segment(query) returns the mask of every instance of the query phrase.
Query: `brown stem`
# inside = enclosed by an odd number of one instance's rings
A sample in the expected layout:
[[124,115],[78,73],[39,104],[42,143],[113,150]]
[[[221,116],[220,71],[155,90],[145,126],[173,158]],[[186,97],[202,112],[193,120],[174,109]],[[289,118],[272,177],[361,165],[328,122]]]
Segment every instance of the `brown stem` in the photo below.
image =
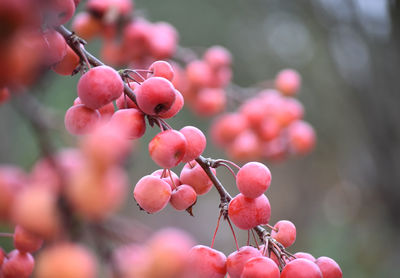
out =
[[[56,29],[65,39],[67,43],[71,48],[73,50],[84,60],[87,59],[91,65],[96,66],[100,66],[105,65],[105,64],[83,48],[81,46],[84,41],[79,37],[69,30],[62,25],[56,28]],[[124,92],[137,106],[137,102],[136,97],[133,91],[128,85],[129,84],[124,83]]]

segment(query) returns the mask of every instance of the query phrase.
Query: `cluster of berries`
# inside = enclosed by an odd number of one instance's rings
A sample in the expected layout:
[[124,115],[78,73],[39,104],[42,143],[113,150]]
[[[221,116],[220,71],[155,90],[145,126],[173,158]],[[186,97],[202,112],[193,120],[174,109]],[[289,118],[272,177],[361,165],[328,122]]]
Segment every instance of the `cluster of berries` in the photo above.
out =
[[59,0],[55,1],[41,0],[25,0],[21,1],[5,0],[0,2],[0,19],[2,30],[0,38],[0,63],[2,66],[0,70],[0,99],[3,99],[7,94],[4,90],[5,87],[12,92],[19,91],[32,84],[46,71],[50,68],[61,72],[64,70],[62,65],[56,66],[68,54],[69,63],[75,63],[74,69],[79,63],[79,59],[77,55],[68,49],[62,36],[54,30],[71,19],[79,2],[72,0]]
[[174,64],[177,74],[176,80],[174,80],[175,86],[183,93],[186,103],[188,103],[190,108],[199,116],[213,116],[225,110],[225,108],[227,101],[226,86],[230,83],[232,76],[232,68],[231,70],[232,58],[230,52],[225,48],[221,46],[214,46],[207,49],[201,59],[197,59],[190,62],[186,65],[185,69],[183,69],[176,64]]
[[178,34],[175,28],[167,22],[160,22],[152,23],[143,18],[131,17],[135,6],[131,0],[89,0],[85,5],[86,10],[77,14],[72,23],[72,29],[81,37],[87,40],[90,40],[95,37],[102,37],[104,41],[101,52],[102,59],[107,63],[115,66],[122,65],[129,65],[134,68],[147,68],[154,60],[167,59],[171,58],[176,49],[178,41]]
[[296,99],[292,97],[298,92],[301,83],[299,74],[293,70],[283,70],[276,76],[275,83],[276,90],[270,89],[264,90],[260,92],[255,96],[247,100],[238,108],[238,112],[229,113],[219,116],[213,123],[211,129],[211,136],[214,142],[219,146],[225,149],[229,157],[236,160],[246,161],[258,159],[277,160],[285,159],[290,154],[307,154],[312,150],[315,144],[315,133],[313,127],[308,123],[303,120],[304,109],[301,103]]

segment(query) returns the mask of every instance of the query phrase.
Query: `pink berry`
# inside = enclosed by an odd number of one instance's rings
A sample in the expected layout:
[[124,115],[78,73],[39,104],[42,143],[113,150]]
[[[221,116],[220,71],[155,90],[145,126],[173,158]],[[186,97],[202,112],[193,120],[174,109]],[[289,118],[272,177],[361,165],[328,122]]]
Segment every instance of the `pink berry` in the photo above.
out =
[[[103,119],[103,117],[110,117],[114,114],[115,110],[112,101],[104,106],[100,107],[98,110]],[[78,96],[74,101],[73,105],[75,106],[76,105],[83,104]]]
[[52,29],[43,34],[46,53],[46,59],[45,63],[50,66],[60,62],[66,55],[67,53],[67,45],[65,40],[63,36],[55,30]]
[[34,259],[30,253],[23,253],[17,250],[14,250],[8,255],[8,259],[4,261],[1,269],[3,278],[29,278],[33,271],[34,265]]
[[171,189],[170,185],[163,180],[155,176],[148,175],[141,178],[136,185],[134,189],[134,197],[139,206],[143,209],[149,213],[155,213],[161,211],[168,203],[171,197]]
[[245,197],[243,194],[239,194],[230,201],[228,209],[228,214],[233,223],[239,228],[246,230],[253,228],[258,225],[268,224],[270,218],[271,212],[270,204],[268,199],[264,194],[254,199]]
[[143,113],[136,109],[133,108],[129,109],[121,109],[114,113],[110,120],[110,125],[116,125],[120,129],[121,133],[125,135],[127,139],[137,139],[143,136],[146,130],[146,125]]
[[320,270],[316,264],[306,259],[299,258],[289,262],[282,270],[280,278],[323,278],[322,274]]
[[214,46],[206,50],[204,55],[204,59],[212,68],[217,69],[222,67],[226,67],[230,66],[232,61],[232,57],[229,51],[225,48],[221,46]]
[[185,137],[188,144],[187,143],[187,148],[184,156],[182,160],[182,162],[188,162],[193,160],[202,154],[206,146],[206,138],[202,131],[197,128],[193,126],[184,126],[180,131]]
[[204,88],[198,92],[195,102],[193,106],[194,110],[198,115],[203,116],[212,116],[224,110],[226,105],[226,94],[225,90],[218,88]]
[[229,113],[219,117],[213,122],[211,129],[211,136],[214,142],[220,146],[225,147],[237,137],[241,133],[246,130],[249,124],[246,118],[242,115],[238,113]]
[[243,268],[242,274],[239,278],[279,278],[280,276],[280,272],[278,267],[275,263],[274,261],[269,258],[265,257],[255,257],[257,258],[252,258],[247,261]]
[[315,260],[316,260],[314,256],[308,253],[304,252],[298,252],[293,255],[297,258],[300,258],[307,259],[313,262],[315,262]]
[[291,96],[295,95],[298,91],[300,87],[301,83],[301,78],[298,72],[292,69],[286,69],[281,71],[280,71],[276,77],[275,81],[275,85],[276,89],[280,91],[282,94],[286,95]]
[[239,190],[243,195],[249,198],[255,198],[259,196],[265,192],[269,188],[271,181],[271,175],[270,171],[267,166],[261,163],[257,162],[250,162],[241,167],[241,168],[238,172],[236,178],[236,183]]
[[45,16],[45,17],[47,21],[50,26],[58,26],[62,24],[64,24],[69,21],[75,12],[75,5],[74,0],[55,0],[47,2],[46,1],[47,7],[46,5],[47,10]]
[[186,152],[187,142],[184,136],[179,132],[175,130],[166,130],[156,135],[149,143],[149,152],[152,159],[156,163],[161,167],[170,169],[178,165],[182,160]]
[[224,278],[226,274],[226,257],[223,253],[205,246],[197,245],[192,248],[189,252],[188,256],[189,260],[188,267],[188,272],[190,275],[190,277],[197,278]]
[[184,98],[182,94],[177,90],[175,90],[176,97],[174,102],[170,109],[164,112],[161,112],[159,115],[160,118],[171,118],[173,117],[183,108],[184,104]]
[[[212,182],[201,166],[196,162],[194,161],[193,161],[186,163],[180,174],[180,179],[183,184],[187,184],[191,186],[196,191],[197,195],[201,195],[205,194],[211,190],[212,186]],[[211,169],[214,174],[216,173],[215,169]]]
[[97,110],[93,110],[87,107],[83,104],[79,104],[81,105],[76,105],[69,108],[66,113],[64,121],[67,131],[72,134],[76,135],[80,135],[85,134],[93,130],[96,126],[101,118],[100,114]]
[[188,208],[193,205],[196,201],[197,199],[197,195],[195,191],[191,186],[184,184],[182,184],[172,191],[170,202],[173,207],[177,210],[184,210]]
[[136,93],[137,102],[141,110],[146,114],[156,116],[162,113],[166,112],[170,109],[174,102],[176,97],[175,90],[171,82],[166,79],[162,77],[151,77],[143,82],[139,88],[135,91]]
[[295,242],[296,238],[296,229],[295,225],[291,222],[287,220],[282,220],[277,222],[274,226],[274,228],[271,233],[271,236],[279,242],[286,248],[290,246]]
[[27,252],[32,253],[36,251],[41,247],[43,243],[43,239],[42,239],[34,234],[33,234],[21,227],[21,226],[17,225],[15,228],[13,239],[14,239],[14,247],[20,251],[20,252],[25,253]]
[[186,68],[186,74],[189,81],[192,85],[199,88],[204,87],[208,87],[212,79],[212,73],[211,69],[209,65],[203,61],[199,60],[196,60],[189,63]]
[[319,257],[315,262],[321,271],[323,275],[323,278],[342,278],[343,275],[340,266],[332,259],[328,257]]
[[149,70],[150,71],[147,75],[148,79],[150,77],[162,77],[170,81],[172,81],[174,76],[174,72],[172,67],[171,64],[165,61],[163,61],[159,60],[161,61],[156,61],[150,65]]
[[82,76],[79,81],[77,87],[78,95],[82,102],[88,107],[92,109],[96,109],[101,107],[120,97],[123,91],[123,82],[121,78],[117,72],[113,68],[106,66],[99,66],[91,69]]
[[313,128],[309,123],[302,121],[296,121],[288,127],[288,131],[289,143],[291,148],[294,153],[299,154],[305,154],[309,152],[313,149],[315,145],[316,137],[315,132]]
[[153,25],[150,34],[149,42],[150,46],[150,51],[153,57],[157,59],[166,59],[170,58],[174,54],[177,44],[178,38],[178,34],[175,28],[171,24],[164,22],[158,22]]
[[249,246],[244,246],[239,249],[239,250],[232,253],[228,256],[227,261],[227,271],[231,278],[240,278],[244,266],[249,259],[257,257],[261,257],[262,255],[259,250],[253,247]]

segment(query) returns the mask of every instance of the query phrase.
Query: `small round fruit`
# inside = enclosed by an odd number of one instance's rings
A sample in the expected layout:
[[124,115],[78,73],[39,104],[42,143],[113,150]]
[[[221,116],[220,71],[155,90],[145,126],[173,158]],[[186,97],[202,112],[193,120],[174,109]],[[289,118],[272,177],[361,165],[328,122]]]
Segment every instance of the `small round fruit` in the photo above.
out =
[[[197,195],[202,195],[207,193],[211,190],[212,186],[212,182],[202,167],[195,161],[191,161],[186,164],[182,170],[180,175],[180,179],[183,184],[187,184],[191,186],[196,191]],[[214,168],[212,168],[212,172],[215,174],[216,172]]]
[[42,239],[36,235],[29,232],[23,228],[19,225],[18,224],[15,228],[13,239],[14,241],[14,247],[20,251],[20,252],[25,253],[27,252],[32,253],[38,250],[39,250],[43,243],[43,239]]
[[170,169],[178,165],[182,160],[185,154],[187,146],[187,142],[184,136],[179,132],[175,130],[166,130],[156,135],[149,143],[149,152],[152,159],[156,163],[161,167]]
[[171,197],[171,188],[169,184],[163,180],[155,176],[148,175],[141,178],[136,185],[134,189],[134,197],[139,206],[143,209],[149,213],[155,213],[161,211],[168,203]]
[[187,142],[187,146],[185,154],[182,160],[182,162],[188,162],[193,160],[200,156],[203,152],[206,146],[206,138],[202,131],[199,129],[193,126],[184,126],[180,131],[185,137]]
[[112,68],[108,66],[99,66],[91,69],[82,76],[79,81],[77,87],[78,95],[81,100],[83,104],[92,109],[96,109],[101,107],[107,104],[121,96],[124,87],[123,82],[117,71]]
[[241,168],[238,172],[236,178],[236,183],[239,190],[243,195],[249,198],[255,198],[261,195],[269,188],[271,181],[271,175],[270,171],[267,166],[261,163],[257,162],[250,162],[241,167]]
[[34,265],[34,259],[30,253],[23,253],[17,250],[13,250],[8,256],[8,260],[7,258],[3,263],[0,274],[1,272],[3,278],[29,278],[33,271]]
[[268,224],[270,218],[271,212],[270,204],[268,199],[264,194],[254,199],[245,197],[243,194],[239,194],[230,201],[228,209],[228,214],[233,223],[239,228],[246,230],[253,228],[258,225]]
[[279,242],[286,248],[290,246],[295,242],[296,238],[296,228],[294,224],[290,221],[286,220],[282,220],[277,222],[274,226],[274,228],[271,233],[271,236]]
[[137,109],[132,108],[130,109],[121,109],[114,113],[110,120],[110,125],[115,125],[120,128],[122,134],[128,139],[137,139],[143,136],[146,130],[146,125],[144,117],[144,114]]
[[343,275],[340,266],[332,259],[331,258],[322,256],[322,257],[317,258],[315,262],[321,271],[323,275],[323,278],[342,278]]
[[322,274],[320,270],[317,265],[309,260],[300,258],[289,262],[282,270],[280,278],[323,278]]
[[171,64],[165,61],[159,60],[160,61],[156,61],[150,65],[149,70],[150,71],[147,76],[150,77],[162,77],[172,82],[174,76],[174,72],[172,67]]
[[275,81],[275,85],[276,89],[280,91],[283,95],[291,96],[295,95],[298,91],[300,87],[301,83],[301,77],[298,72],[292,69],[287,69],[280,71],[276,77]]
[[170,81],[162,77],[151,77],[143,82],[140,87],[135,90],[136,94],[137,102],[141,110],[146,114],[156,116],[169,110],[173,104],[176,98],[175,89]]
[[248,260],[256,257],[260,257],[262,256],[261,252],[257,249],[253,247],[249,246],[244,246],[239,249],[239,250],[232,253],[228,256],[227,261],[227,271],[231,278],[240,278],[244,266]]
[[93,278],[97,277],[97,262],[93,255],[85,248],[77,244],[71,243],[62,243],[53,245],[42,251],[39,256],[37,262],[37,266],[35,271],[36,275],[35,277],[46,278],[55,278],[53,277],[62,278]]
[[189,272],[193,278],[224,278],[226,274],[226,257],[223,253],[206,246],[198,245],[192,248],[189,252],[188,256],[189,260],[188,267]]
[[75,105],[69,108],[66,113],[64,119],[65,127],[69,133],[75,135],[79,135],[86,134],[93,130],[99,121],[101,116],[98,110],[93,110],[87,107],[83,104],[78,104],[80,105]]
[[280,276],[280,272],[278,267],[275,262],[271,259],[266,257],[257,257],[255,258],[249,259],[244,266],[240,278],[279,278]]
[[195,203],[197,198],[197,195],[195,191],[191,186],[184,184],[182,184],[172,191],[170,202],[173,207],[177,210],[183,210],[187,209]]

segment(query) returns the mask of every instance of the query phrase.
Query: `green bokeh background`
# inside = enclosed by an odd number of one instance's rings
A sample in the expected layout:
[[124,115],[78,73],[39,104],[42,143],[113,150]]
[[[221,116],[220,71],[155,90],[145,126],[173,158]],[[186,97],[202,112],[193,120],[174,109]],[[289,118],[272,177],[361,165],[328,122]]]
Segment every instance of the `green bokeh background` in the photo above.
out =
[[[299,97],[306,110],[306,119],[316,128],[318,143],[315,152],[305,157],[297,157],[278,164],[265,161],[273,175],[272,185],[267,194],[272,206],[271,224],[281,219],[289,219],[297,225],[297,242],[288,250],[309,252],[317,257],[325,255],[334,258],[341,266],[345,277],[391,277],[400,258],[399,221],[400,201],[400,137],[399,41],[400,35],[400,14],[398,1],[342,0],[287,1],[271,0],[206,0],[166,1],[136,0],[136,11],[154,21],[168,21],[176,27],[180,35],[180,44],[201,53],[207,47],[217,44],[227,47],[234,56],[234,82],[245,87],[263,81],[272,79],[279,70],[288,67],[297,69],[302,74],[303,84]],[[169,207],[157,215],[148,215],[139,211],[130,193],[121,214],[140,221],[155,230],[167,226],[177,226],[188,231],[202,244],[210,244],[218,215],[219,198],[214,188],[209,194],[200,197],[194,211],[194,218],[182,212],[177,212]],[[29,125],[11,103],[0,106],[0,163],[15,163],[29,170],[39,155],[36,138]],[[42,83],[33,89],[40,101],[49,106],[61,118],[76,96],[77,77],[60,77],[50,71]],[[148,157],[147,144],[157,131],[149,129],[140,141],[127,166],[132,186],[144,175],[152,172],[158,168]],[[177,129],[189,124],[199,127],[206,133],[211,119],[198,118],[185,108],[180,114],[168,122]],[[233,238],[227,225],[223,223],[218,234],[215,247],[227,254],[234,250]],[[231,193],[237,193],[233,179],[222,169],[217,170],[218,175]],[[67,142],[73,146],[76,140],[64,132],[54,134],[55,143],[61,147]],[[224,153],[209,141],[204,156],[213,158],[224,157]],[[87,47],[98,54],[100,42],[96,40]],[[241,244],[245,244],[247,233],[236,230]],[[8,250],[12,247],[9,240],[0,238],[0,244]]]

